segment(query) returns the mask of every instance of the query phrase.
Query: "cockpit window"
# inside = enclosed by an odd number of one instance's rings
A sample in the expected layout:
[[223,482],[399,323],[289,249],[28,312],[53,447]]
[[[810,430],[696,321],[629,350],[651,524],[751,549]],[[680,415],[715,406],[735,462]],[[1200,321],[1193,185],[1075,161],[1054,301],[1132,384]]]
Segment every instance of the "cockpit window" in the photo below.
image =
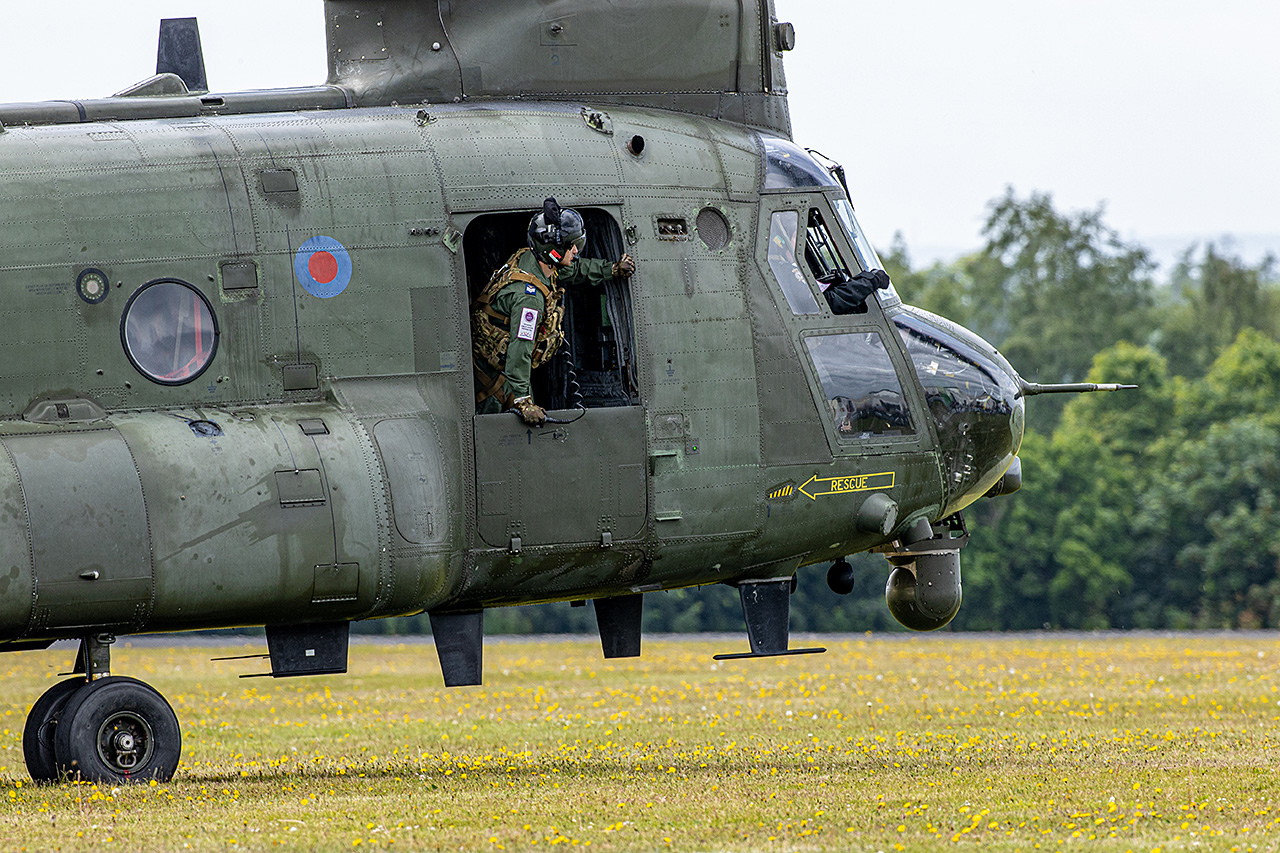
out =
[[1011,409],[1018,390],[1008,378],[1010,371],[945,327],[949,321],[939,319],[935,322],[928,319],[924,312],[914,311],[896,316],[894,321],[936,418],[941,422],[949,411],[1007,411]]
[[867,300],[874,291],[875,282],[854,275],[843,260],[820,211],[816,208],[811,208],[809,214],[806,238],[805,256],[810,269],[833,313],[838,315],[865,314],[868,310]]
[[804,340],[827,399],[827,413],[837,436],[842,442],[876,437],[915,435],[915,431],[902,388],[880,334],[874,330],[848,334],[814,335]]
[[[858,263],[864,270],[883,269],[883,264],[862,229],[856,218],[853,207],[847,198],[831,199],[839,220],[857,256]],[[882,302],[901,302],[892,284],[886,293],[880,297]]]
[[121,338],[127,356],[136,369],[152,381],[166,385],[180,385],[196,379],[211,363],[216,351],[219,332],[212,309],[203,294],[185,282],[170,279],[150,282],[134,293],[125,307],[121,324]]
[[864,269],[882,269],[883,265],[857,221],[852,204],[845,197],[831,201],[844,229],[858,256],[859,262]]
[[798,264],[796,251],[799,226],[799,213],[793,210],[778,211],[772,215],[768,251],[768,263],[793,313],[799,315],[820,313],[820,308]]
[[838,183],[828,170],[816,162],[808,152],[790,141],[770,136],[761,136],[765,150],[766,166],[765,189],[839,187]]
[[831,285],[847,281],[851,278],[848,268],[841,259],[820,212],[815,208],[809,211],[805,253],[806,260],[815,279],[824,291]]

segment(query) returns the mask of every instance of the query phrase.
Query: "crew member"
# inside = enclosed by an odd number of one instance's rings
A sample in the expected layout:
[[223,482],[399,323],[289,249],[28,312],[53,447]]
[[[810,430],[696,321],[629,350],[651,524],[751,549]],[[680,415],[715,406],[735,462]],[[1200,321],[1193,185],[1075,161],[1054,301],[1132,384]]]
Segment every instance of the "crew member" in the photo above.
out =
[[607,260],[578,257],[586,243],[584,220],[575,210],[560,208],[553,197],[545,200],[543,211],[532,218],[528,228],[528,248],[519,249],[494,275],[471,307],[473,358],[477,412],[482,414],[513,410],[529,425],[540,425],[546,421],[546,411],[534,402],[530,383],[532,369],[549,361],[564,340],[564,286],[585,283],[597,286],[611,278],[630,278],[636,267],[628,253],[614,264]]

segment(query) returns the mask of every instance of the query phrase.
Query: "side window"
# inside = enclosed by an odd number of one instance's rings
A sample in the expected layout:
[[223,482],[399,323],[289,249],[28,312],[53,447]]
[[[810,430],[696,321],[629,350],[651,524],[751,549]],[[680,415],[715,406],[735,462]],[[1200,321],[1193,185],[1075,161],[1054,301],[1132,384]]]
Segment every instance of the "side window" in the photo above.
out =
[[834,314],[864,314],[868,311],[867,300],[872,289],[871,284],[856,280],[842,259],[819,209],[810,209],[807,230],[805,256],[811,272],[818,283],[825,299]]
[[768,252],[769,266],[793,313],[799,315],[820,313],[819,307],[797,261],[797,238],[799,230],[799,214],[794,209],[772,213]]
[[831,285],[850,280],[851,275],[839,255],[819,210],[812,208],[809,212],[805,251],[806,260],[815,279],[824,291]]
[[861,265],[865,269],[882,269],[883,265],[863,231],[855,216],[853,207],[847,199],[843,198],[833,199],[834,207],[841,225],[850,239]]
[[216,352],[219,332],[211,306],[202,293],[188,283],[174,279],[163,279],[147,283],[130,297],[121,319],[121,337],[126,355],[135,368],[150,380],[163,385],[178,385],[193,381],[210,365]]
[[804,340],[828,402],[827,414],[840,441],[851,441],[873,437],[914,435],[915,431],[902,388],[880,334],[874,331],[808,336]]

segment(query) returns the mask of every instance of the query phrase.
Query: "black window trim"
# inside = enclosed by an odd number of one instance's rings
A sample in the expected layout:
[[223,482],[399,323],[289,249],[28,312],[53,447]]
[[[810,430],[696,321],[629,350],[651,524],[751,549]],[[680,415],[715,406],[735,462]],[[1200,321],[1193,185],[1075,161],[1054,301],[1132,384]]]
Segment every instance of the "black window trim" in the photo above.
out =
[[[198,288],[189,282],[172,276],[167,276],[146,282],[131,294],[121,314],[120,327],[120,338],[123,351],[130,364],[146,379],[158,385],[173,387],[189,384],[199,378],[212,365],[216,358],[220,339],[220,326],[216,312],[209,298]],[[143,369],[134,357],[129,345],[127,334],[127,326],[131,311],[137,299],[150,288],[164,284],[175,284],[185,288],[198,296],[209,312],[213,325],[213,340],[209,355],[204,364],[190,376],[175,380],[166,380],[155,376]]]

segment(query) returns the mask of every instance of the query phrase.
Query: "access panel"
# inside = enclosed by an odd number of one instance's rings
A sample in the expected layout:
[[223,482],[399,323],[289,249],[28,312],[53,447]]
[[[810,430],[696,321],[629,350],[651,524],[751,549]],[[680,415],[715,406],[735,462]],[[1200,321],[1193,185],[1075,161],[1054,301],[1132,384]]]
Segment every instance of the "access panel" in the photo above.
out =
[[52,434],[9,436],[2,439],[19,473],[29,522],[36,581],[35,621],[34,630],[141,625],[150,611],[152,600],[152,566],[147,515],[139,475],[128,448],[117,431],[106,429]]
[[501,547],[544,545],[577,543],[598,545],[635,538],[643,531],[647,512],[643,407],[636,406],[548,412],[552,418],[573,423],[529,427],[514,413],[475,416],[478,528],[481,539],[490,546]]

